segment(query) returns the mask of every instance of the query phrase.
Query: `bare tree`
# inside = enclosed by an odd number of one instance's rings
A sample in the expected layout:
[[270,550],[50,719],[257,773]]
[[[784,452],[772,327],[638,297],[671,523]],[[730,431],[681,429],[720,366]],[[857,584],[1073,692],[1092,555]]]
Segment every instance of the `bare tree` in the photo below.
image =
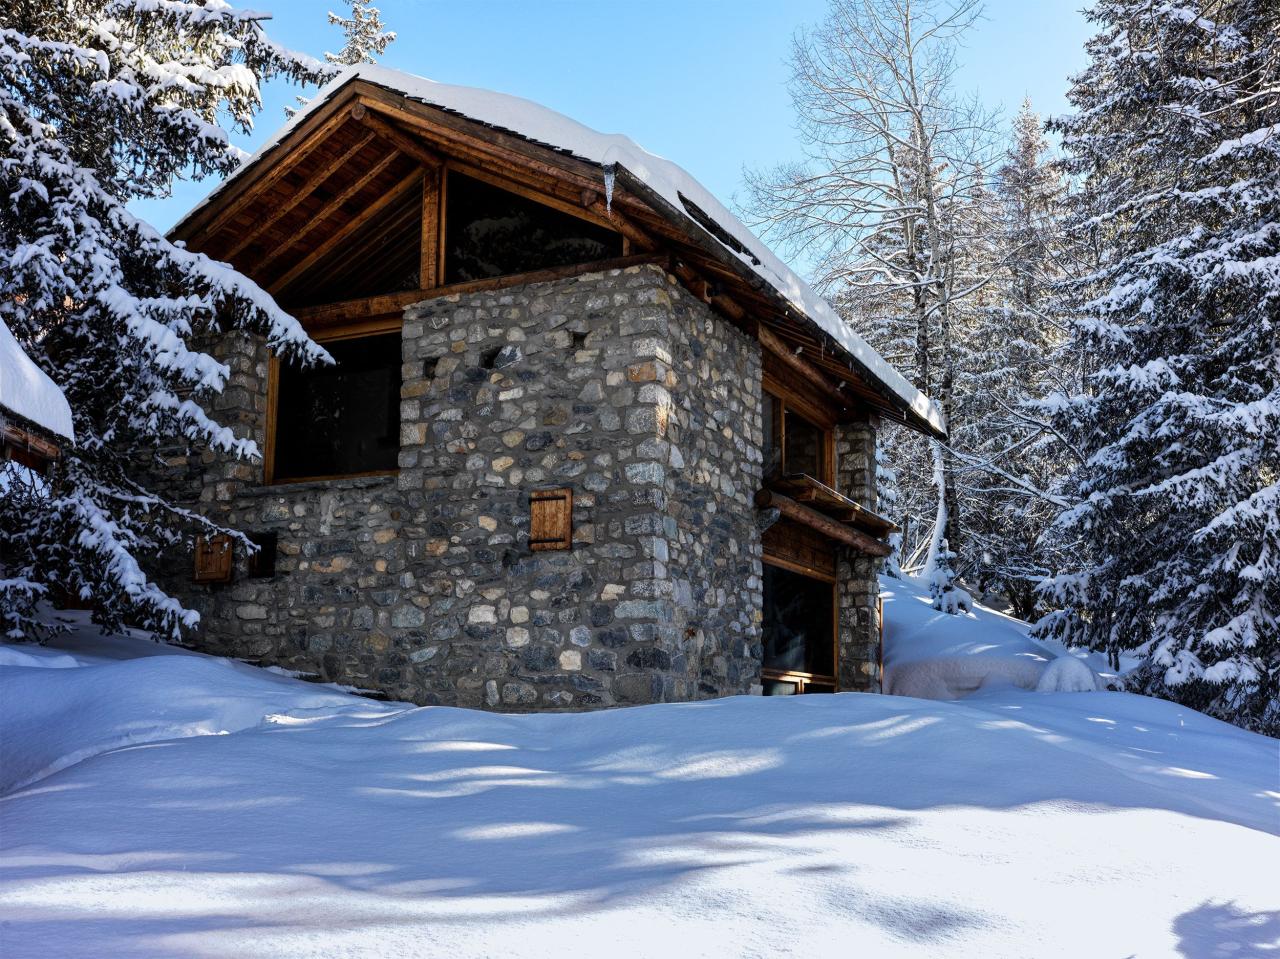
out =
[[[964,412],[956,404],[957,344],[995,270],[985,176],[997,149],[995,117],[973,100],[955,95],[956,47],[982,12],[977,0],[832,0],[828,18],[814,30],[800,33],[794,42],[791,90],[807,159],[766,172],[748,172],[749,211],[757,226],[808,267],[820,289],[873,344],[940,404],[953,430]],[[942,607],[951,604],[947,545],[959,545],[959,506],[951,466],[942,445],[934,440],[928,452],[935,505],[924,567]],[[905,488],[919,474],[899,470]]]

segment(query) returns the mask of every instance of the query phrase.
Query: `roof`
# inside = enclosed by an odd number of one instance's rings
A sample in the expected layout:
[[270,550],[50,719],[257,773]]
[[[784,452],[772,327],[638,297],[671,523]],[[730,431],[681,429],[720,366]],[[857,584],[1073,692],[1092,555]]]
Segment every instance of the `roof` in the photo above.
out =
[[288,135],[354,81],[362,80],[424,104],[433,106],[600,167],[605,196],[610,199],[619,180],[641,188],[666,209],[668,215],[681,217],[683,228],[702,234],[762,281],[775,295],[825,333],[903,412],[906,420],[929,432],[945,436],[946,422],[937,406],[887,362],[841,318],[833,308],[683,168],[645,150],[625,135],[600,133],[546,107],[522,98],[475,88],[454,86],[374,65],[361,65],[346,69],[324,87],[293,118],[185,216],[172,232],[178,233],[205,207],[216,200],[245,172],[262,162]]
[[51,433],[71,441],[74,437],[70,406],[62,391],[28,356],[4,322],[0,319],[0,408],[26,420]]

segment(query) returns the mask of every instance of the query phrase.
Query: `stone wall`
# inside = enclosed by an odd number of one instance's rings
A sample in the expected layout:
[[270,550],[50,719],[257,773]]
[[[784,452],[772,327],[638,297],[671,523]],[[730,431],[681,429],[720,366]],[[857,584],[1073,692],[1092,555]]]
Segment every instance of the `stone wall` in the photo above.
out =
[[[838,680],[841,690],[881,690],[881,680],[878,665],[881,623],[877,603],[880,560],[843,546],[837,553],[838,642],[839,646]],[[837,484],[840,492],[871,510],[876,510],[876,432],[878,424],[871,413],[867,418],[838,426],[836,438],[837,460]]]
[[[399,475],[263,487],[260,468],[207,455],[198,472],[200,506],[236,528],[279,534],[276,576],[250,580],[240,560],[235,583],[222,587],[179,586],[204,617],[200,641],[208,649],[290,667],[415,702],[511,709],[582,708],[750,692],[759,670],[760,549],[749,499],[760,479],[759,349],[656,267],[635,267],[542,284],[429,300],[405,312]],[[264,439],[267,356],[261,341],[236,335],[223,346],[233,377],[215,412],[241,435]],[[534,552],[528,548],[528,492],[558,485],[574,488],[573,550]]]

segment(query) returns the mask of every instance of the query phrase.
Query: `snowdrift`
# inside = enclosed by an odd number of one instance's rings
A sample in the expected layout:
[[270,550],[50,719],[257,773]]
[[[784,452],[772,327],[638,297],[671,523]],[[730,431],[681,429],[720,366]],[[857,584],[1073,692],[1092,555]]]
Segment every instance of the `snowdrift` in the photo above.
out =
[[511,956],[833,956],[948,957],[1212,956],[1264,954],[1277,926],[1273,863],[1280,859],[1275,771],[1278,744],[1168,703],[1123,694],[1041,695],[1006,686],[950,703],[865,694],[735,699],[579,714],[506,715],[378,703],[254,668],[138,641],[70,636],[47,651],[15,646],[0,655],[0,733],[6,777],[26,784],[0,795],[0,952],[6,959],[98,957]]
[[911,578],[880,577],[885,609],[884,660],[884,691],[894,695],[943,700],[956,700],[987,688],[1010,686],[1042,692],[1079,692],[1104,688],[1105,663],[1098,656],[1087,656],[1032,639],[1027,634],[1027,624],[974,602],[968,612],[946,613],[935,610],[925,584]]

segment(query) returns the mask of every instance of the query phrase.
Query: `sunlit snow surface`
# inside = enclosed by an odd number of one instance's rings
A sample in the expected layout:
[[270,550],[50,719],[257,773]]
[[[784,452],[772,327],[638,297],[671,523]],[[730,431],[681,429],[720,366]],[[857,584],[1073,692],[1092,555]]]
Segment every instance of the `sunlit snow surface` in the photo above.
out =
[[0,647],[0,767],[11,782],[29,781],[0,798],[0,955],[5,957],[604,956],[1263,957],[1280,936],[1278,744],[1166,703],[1118,693],[1039,694],[1004,685],[952,703],[873,695],[747,698],[577,714],[509,716],[379,703],[263,670],[127,638],[97,639],[78,629],[49,649]]
[[[972,610],[949,614],[934,609],[926,585],[918,579],[881,577],[880,584],[885,606],[884,661],[884,691],[897,695],[947,700],[1006,685],[1047,692],[1070,692],[1104,687],[1114,676],[1102,656],[1030,639],[1026,623],[975,603]],[[1134,665],[1126,660],[1121,667]]]

